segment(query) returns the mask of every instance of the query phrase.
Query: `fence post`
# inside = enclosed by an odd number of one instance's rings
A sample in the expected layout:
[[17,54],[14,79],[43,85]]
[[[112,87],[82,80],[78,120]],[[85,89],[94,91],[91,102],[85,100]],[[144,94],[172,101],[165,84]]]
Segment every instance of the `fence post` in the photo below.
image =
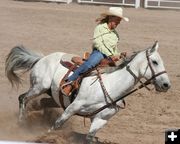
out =
[[71,0],[67,0],[67,4],[71,3],[73,1]]
[[147,0],[144,0],[144,8],[147,8],[147,2],[148,4]]
[[135,8],[139,8],[140,6],[140,0],[136,0],[135,3]]
[[160,0],[158,2],[158,7],[160,7]]

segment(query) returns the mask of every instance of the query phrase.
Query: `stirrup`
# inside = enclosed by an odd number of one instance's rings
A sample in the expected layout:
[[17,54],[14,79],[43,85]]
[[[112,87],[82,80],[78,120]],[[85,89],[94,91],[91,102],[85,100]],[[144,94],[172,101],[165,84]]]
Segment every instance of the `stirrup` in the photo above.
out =
[[[61,93],[65,96],[68,96],[69,97],[72,93],[73,86],[72,85],[73,81],[68,81],[70,82],[66,82],[60,86]],[[66,92],[65,90],[69,85],[69,87]]]

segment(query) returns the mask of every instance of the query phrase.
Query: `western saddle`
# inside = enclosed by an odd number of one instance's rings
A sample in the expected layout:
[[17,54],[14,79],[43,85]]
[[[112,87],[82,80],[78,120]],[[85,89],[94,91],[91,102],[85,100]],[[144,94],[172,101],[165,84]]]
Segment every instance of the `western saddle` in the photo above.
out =
[[64,76],[60,83],[60,93],[64,95],[65,96],[71,96],[77,94],[78,91],[82,80],[83,78],[92,74],[92,72],[96,74],[100,74],[98,69],[103,69],[103,68],[116,66],[116,62],[120,59],[126,57],[126,53],[121,53],[119,59],[112,57],[104,58],[106,59],[101,60],[100,64],[99,64],[95,67],[89,70],[83,74],[76,80],[72,82],[66,82],[66,80],[71,72],[72,72],[78,68],[78,66],[82,65],[88,58],[90,54],[86,52],[82,58],[78,56],[73,56],[70,61],[62,60],[59,62],[65,67],[69,69],[67,73]]

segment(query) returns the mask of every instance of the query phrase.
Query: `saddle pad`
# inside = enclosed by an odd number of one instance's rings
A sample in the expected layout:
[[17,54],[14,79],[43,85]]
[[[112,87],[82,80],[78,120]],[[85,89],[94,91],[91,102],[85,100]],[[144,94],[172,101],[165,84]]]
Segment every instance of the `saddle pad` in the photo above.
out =
[[73,64],[75,63],[72,63],[72,59],[75,55],[76,56],[78,55],[70,54],[64,54],[61,59],[60,62],[63,66],[69,69],[70,69],[74,70],[72,69],[73,65],[75,70],[76,68],[74,67],[77,67]]
[[61,61],[67,61],[71,63],[72,61],[70,60],[74,57],[80,57],[80,56],[73,54],[64,54],[61,59]]

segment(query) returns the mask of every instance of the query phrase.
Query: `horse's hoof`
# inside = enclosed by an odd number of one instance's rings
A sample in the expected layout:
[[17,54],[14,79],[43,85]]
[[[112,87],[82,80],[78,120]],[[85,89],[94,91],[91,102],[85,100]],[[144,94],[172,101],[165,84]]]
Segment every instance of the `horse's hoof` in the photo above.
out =
[[50,130],[49,128],[48,133],[52,132],[51,128]]
[[48,130],[48,134],[49,133],[55,130],[54,126],[53,126]]
[[24,110],[22,109],[20,109],[19,112],[19,116],[18,121],[20,122],[24,122],[26,119],[26,115]]
[[18,119],[19,124],[20,123],[23,123],[25,121],[25,117],[21,115],[20,115]]
[[86,138],[86,144],[95,144],[99,143],[99,141],[98,137],[95,137],[87,135]]
[[17,123],[19,126],[23,127],[27,125],[27,122],[25,118],[23,117],[19,117]]
[[19,117],[18,120],[19,123],[22,123],[24,121],[23,118]]

